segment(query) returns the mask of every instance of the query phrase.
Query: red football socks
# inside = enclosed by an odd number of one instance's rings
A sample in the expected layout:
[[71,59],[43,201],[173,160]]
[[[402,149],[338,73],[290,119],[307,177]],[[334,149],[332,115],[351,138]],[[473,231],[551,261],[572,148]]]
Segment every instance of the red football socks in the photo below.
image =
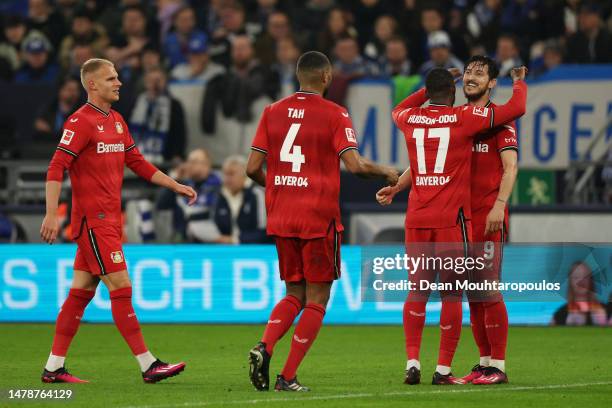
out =
[[484,311],[484,323],[491,350],[491,360],[505,360],[505,356],[508,334],[508,316],[506,307],[504,301],[499,301],[495,302],[484,302],[482,303]]
[[420,348],[422,336],[425,320],[426,302],[422,301],[412,301],[408,300],[404,303],[403,314],[403,325],[405,336],[405,340],[407,359],[410,360],[419,360]]
[[308,303],[305,307],[296,327],[294,333],[288,357],[285,365],[281,373],[286,380],[290,380],[295,378],[297,370],[305,355],[315,340],[321,327],[325,312],[325,308],[321,305],[313,303]]
[[261,341],[266,344],[266,350],[271,356],[275,345],[285,334],[288,331],[296,317],[302,309],[302,304],[297,298],[291,295],[288,295],[279,301],[274,308],[271,313]]
[[76,334],[78,329],[85,309],[95,294],[95,291],[91,291],[82,289],[70,289],[68,296],[62,306],[58,315],[56,322],[55,334],[52,347],[52,355],[65,357],[68,349],[73,338]]
[[441,308],[440,325],[441,332],[440,341],[440,345],[438,361],[438,365],[450,367],[459,341],[461,331],[462,319],[462,304],[458,301],[444,301],[443,299]]
[[142,335],[141,329],[132,305],[132,287],[126,287],[111,291],[110,294],[112,314],[115,324],[129,346],[134,355],[139,355],[148,351]]
[[474,339],[479,351],[480,357],[491,356],[491,349],[487,335],[487,331],[485,327],[485,314],[484,303],[480,301],[476,301],[474,302],[469,302],[471,327]]

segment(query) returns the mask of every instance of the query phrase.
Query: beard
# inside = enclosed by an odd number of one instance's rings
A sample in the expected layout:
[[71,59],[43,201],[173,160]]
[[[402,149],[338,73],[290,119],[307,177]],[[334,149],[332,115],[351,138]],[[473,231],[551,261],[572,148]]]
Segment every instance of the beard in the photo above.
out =
[[463,90],[465,98],[469,101],[474,101],[478,100],[484,96],[490,90],[487,88],[484,89],[479,91],[475,93],[469,94],[464,90],[466,89]]

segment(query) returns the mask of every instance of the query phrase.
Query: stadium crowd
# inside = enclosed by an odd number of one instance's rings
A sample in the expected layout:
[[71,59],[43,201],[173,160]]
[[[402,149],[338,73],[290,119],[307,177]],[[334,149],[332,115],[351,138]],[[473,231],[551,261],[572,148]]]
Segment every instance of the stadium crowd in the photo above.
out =
[[[141,152],[154,164],[167,165],[201,192],[199,206],[185,214],[179,202],[160,196],[156,207],[172,210],[176,235],[191,241],[235,242],[260,242],[266,238],[261,229],[260,192],[247,185],[240,193],[240,205],[226,192],[235,190],[210,171],[210,159],[206,151],[187,151],[188,136],[184,107],[168,90],[168,82],[181,81],[204,85],[200,123],[202,132],[215,133],[216,111],[244,123],[256,120],[250,105],[261,96],[277,99],[296,91],[295,63],[302,51],[314,49],[329,54],[336,72],[327,98],[342,103],[349,82],[365,75],[397,79],[426,74],[434,67],[463,68],[463,62],[473,55],[487,54],[499,62],[501,76],[507,76],[511,67],[528,64],[532,78],[540,76],[562,63],[612,63],[612,0],[589,1],[571,0],[265,0],[13,0],[0,4],[0,83],[42,85],[55,90],[33,121],[32,138],[24,158],[48,159],[61,134],[63,122],[84,102],[84,93],[79,81],[79,69],[88,58],[101,57],[114,61],[122,81],[121,100],[113,107],[125,116]],[[216,220],[224,226],[198,237],[187,224],[201,217],[213,219],[221,213],[207,211],[221,204],[235,222],[245,205],[249,212],[249,237],[230,231],[226,221]],[[222,171],[225,181],[226,168],[244,169],[244,159],[228,157]],[[8,150],[2,152],[2,158],[12,158]]]

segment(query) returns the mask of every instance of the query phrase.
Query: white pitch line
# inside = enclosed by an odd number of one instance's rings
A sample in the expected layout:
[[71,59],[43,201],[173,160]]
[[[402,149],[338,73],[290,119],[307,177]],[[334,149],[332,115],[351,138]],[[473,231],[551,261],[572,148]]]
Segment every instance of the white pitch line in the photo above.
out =
[[285,398],[256,399],[246,400],[212,401],[190,402],[175,404],[127,406],[123,408],[171,408],[202,407],[218,405],[230,405],[249,404],[253,405],[261,403],[292,402],[345,399],[397,396],[463,393],[475,393],[479,392],[541,390],[595,386],[612,385],[612,381],[605,382],[582,383],[570,384],[556,384],[537,386],[519,386],[515,387],[501,386],[489,386],[473,387],[461,389],[442,389],[431,391],[401,391],[382,393],[366,393],[344,394],[321,396]]

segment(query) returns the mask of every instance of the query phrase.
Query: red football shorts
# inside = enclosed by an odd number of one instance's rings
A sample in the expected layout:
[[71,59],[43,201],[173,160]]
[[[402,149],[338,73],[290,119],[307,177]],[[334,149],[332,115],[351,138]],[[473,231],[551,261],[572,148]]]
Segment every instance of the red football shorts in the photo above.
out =
[[485,269],[475,274],[474,278],[479,281],[486,280],[500,280],[501,276],[501,269],[504,252],[504,245],[508,237],[508,231],[506,227],[509,224],[507,218],[502,225],[502,229],[496,232],[485,235],[486,219],[476,219],[474,225],[474,250],[475,256],[480,256],[484,258],[486,267]]
[[275,236],[275,240],[279,261],[280,279],[289,282],[298,282],[305,280],[308,282],[329,282],[339,279],[341,274],[340,269],[340,246],[342,237],[342,233],[337,231],[332,223],[329,229],[326,237],[311,239],[306,239],[282,237]]
[[425,301],[429,298],[431,290],[425,289],[424,282],[433,283],[448,284],[451,289],[438,291],[445,300],[461,301],[461,291],[457,290],[457,281],[468,280],[469,270],[464,267],[448,268],[448,258],[455,260],[455,265],[462,265],[466,257],[471,256],[470,244],[472,240],[472,230],[471,221],[460,218],[456,226],[445,228],[434,228],[430,229],[420,228],[406,228],[405,242],[407,255],[413,258],[421,258],[423,263],[417,269],[409,271],[409,281],[416,285],[414,290],[410,291],[408,300]]
[[78,246],[73,269],[86,271],[97,276],[120,271],[127,269],[122,248],[122,231],[120,226],[103,226],[90,229],[85,223],[81,229],[81,233],[75,240]]

